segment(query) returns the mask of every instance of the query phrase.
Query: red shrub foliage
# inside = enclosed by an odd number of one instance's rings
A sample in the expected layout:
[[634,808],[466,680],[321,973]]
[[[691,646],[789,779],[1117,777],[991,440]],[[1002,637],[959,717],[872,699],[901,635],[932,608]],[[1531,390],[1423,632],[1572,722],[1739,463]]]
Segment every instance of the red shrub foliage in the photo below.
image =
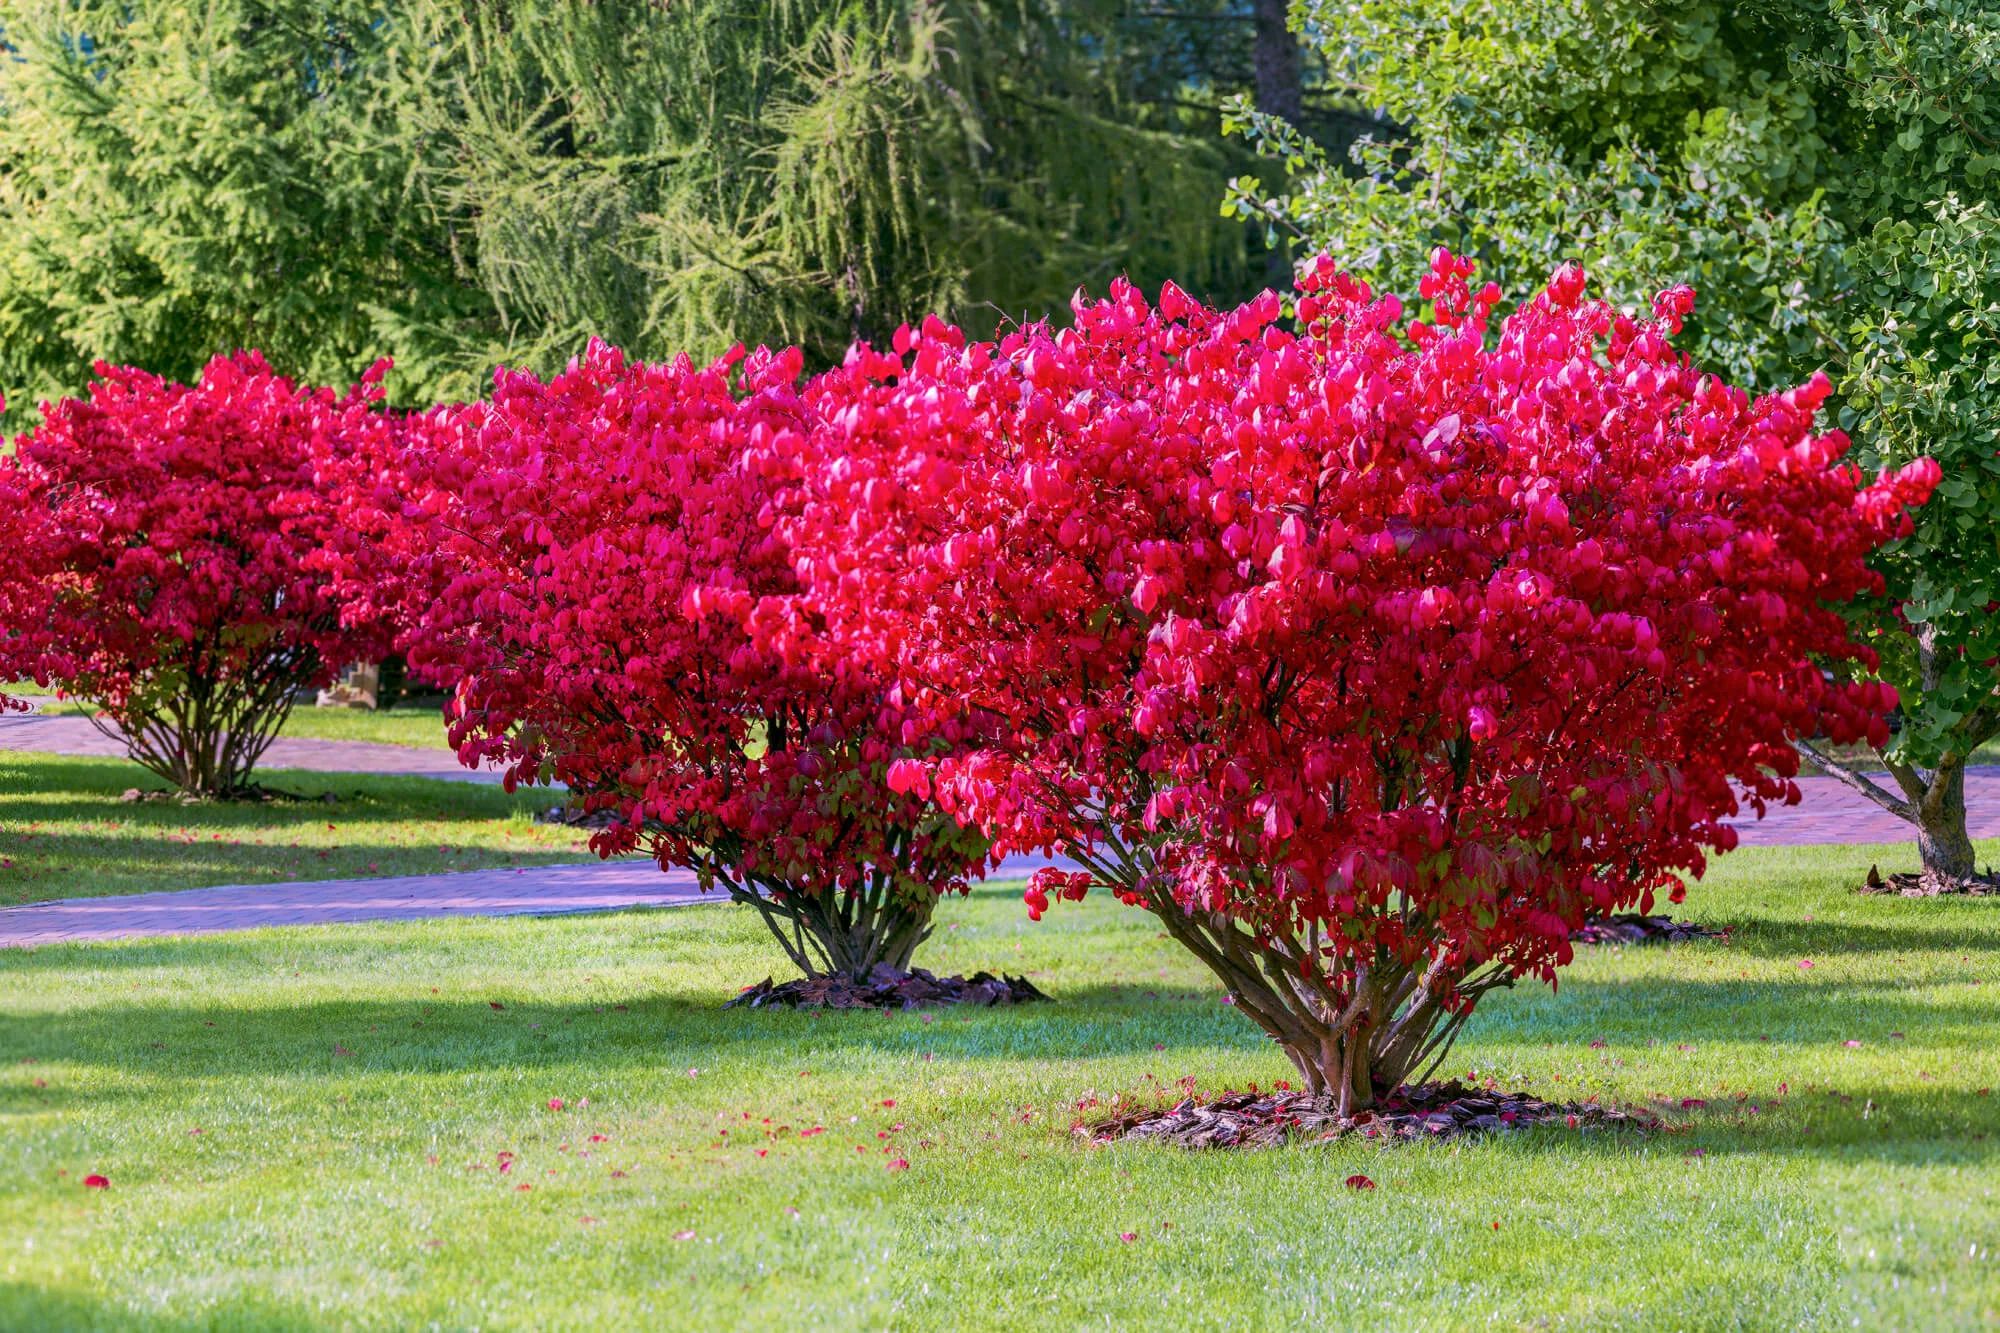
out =
[[784,606],[796,586],[768,510],[772,460],[797,452],[804,427],[797,351],[705,365],[629,363],[618,350],[600,344],[547,384],[527,373],[499,374],[491,401],[432,419],[427,447],[435,485],[400,545],[440,552],[442,590],[417,636],[414,663],[460,681],[447,715],[464,762],[503,761],[510,781],[568,783],[584,811],[614,816],[591,840],[603,855],[643,848],[665,865],[684,865],[758,909],[803,972],[865,975],[879,964],[906,969],[940,892],[963,891],[987,844],[920,798],[889,791],[884,778],[901,725],[876,675],[790,663],[759,646],[747,628],[760,601]]
[[10,553],[0,573],[0,680],[27,676],[98,704],[139,762],[190,794],[235,795],[287,713],[295,690],[325,683],[349,661],[378,654],[386,645],[385,626],[371,609],[342,599],[310,558],[334,536],[333,506],[316,473],[320,463],[366,443],[388,427],[375,405],[383,363],[347,393],[299,386],[274,372],[255,352],[212,360],[195,386],[171,383],[137,369],[100,364],[88,397],[48,404],[43,425],[18,437],[16,454],[0,461],[0,506]]
[[[1928,463],[1870,483],[1842,461],[1844,436],[1812,433],[1826,380],[1756,401],[1690,366],[1669,344],[1694,295],[1676,288],[1639,322],[1584,296],[1584,274],[1569,266],[1493,335],[1486,325],[1497,291],[1471,289],[1472,266],[1440,251],[1423,287],[1432,318],[1404,324],[1399,305],[1317,261],[1301,280],[1293,332],[1275,294],[1216,313],[1169,286],[1154,305],[1122,283],[1059,332],[1036,324],[978,346],[939,322],[899,333],[893,353],[860,348],[805,393],[818,423],[782,522],[827,644],[897,675],[912,739],[977,721],[986,739],[893,768],[896,789],[930,797],[1006,844],[1068,850],[1092,875],[1042,875],[1027,893],[1033,913],[1096,882],[1152,912],[1224,980],[1239,1007],[1283,1045],[1313,1089],[1359,1107],[1440,1058],[1479,996],[1524,975],[1553,980],[1583,917],[1681,895],[1680,876],[1735,840],[1723,816],[1797,798],[1792,734],[1882,738],[1883,689],[1834,683],[1817,666],[1867,658],[1826,605],[1880,585],[1865,561],[1936,484]],[[764,637],[796,658],[810,657],[819,627],[772,607]]]

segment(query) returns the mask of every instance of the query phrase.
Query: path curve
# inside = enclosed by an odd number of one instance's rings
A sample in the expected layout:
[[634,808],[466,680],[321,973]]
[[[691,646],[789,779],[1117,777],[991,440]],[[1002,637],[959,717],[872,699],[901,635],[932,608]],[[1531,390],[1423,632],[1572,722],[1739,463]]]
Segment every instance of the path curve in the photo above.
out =
[[[346,880],[222,886],[106,897],[67,899],[0,909],[0,948],[152,936],[190,935],[266,927],[473,916],[554,915],[730,901],[722,892],[703,894],[692,872],[681,869],[662,871],[652,860],[634,857],[587,863]],[[1037,856],[1009,857],[989,878],[1018,879],[1049,863],[1075,869],[1073,862]]]
[[[661,873],[650,860],[631,860],[355,880],[224,886],[113,897],[65,900],[0,909],[0,947],[165,934],[190,934],[264,926],[478,915],[552,914],[685,904],[705,900],[686,871]],[[1912,828],[1831,778],[1801,778],[1801,805],[1776,808],[1763,820],[1735,819],[1742,846],[1908,843]],[[449,753],[367,742],[279,738],[261,768],[384,774],[470,782],[497,782],[496,772],[473,772],[454,763]],[[122,750],[81,717],[13,714],[0,718],[0,749],[121,758]],[[1967,770],[1969,829],[1974,838],[2000,838],[2000,766]],[[1020,877],[1049,861],[1039,857],[1013,857],[994,874],[996,878]]]
[[[460,766],[452,750],[424,749],[383,743],[280,736],[272,742],[255,770],[259,774],[288,769],[321,772],[418,777],[448,781],[498,783],[503,775],[494,769],[476,771]],[[77,757],[125,758],[123,745],[100,732],[87,718],[78,715],[16,714],[0,715],[0,750],[43,753]]]

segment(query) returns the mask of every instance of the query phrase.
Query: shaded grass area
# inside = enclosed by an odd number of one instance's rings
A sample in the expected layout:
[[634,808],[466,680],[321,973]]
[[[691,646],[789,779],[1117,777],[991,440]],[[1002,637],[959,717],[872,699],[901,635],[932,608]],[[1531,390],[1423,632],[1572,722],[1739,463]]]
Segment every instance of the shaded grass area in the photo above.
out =
[[[1747,850],[1726,859],[1682,911],[1737,930],[1730,943],[1589,952],[1554,993],[1528,986],[1489,1001],[1455,1052],[1452,1071],[1542,1093],[1666,1106],[1674,1130],[1646,1138],[1539,1131],[1451,1146],[1329,1146],[1202,1156],[1146,1144],[1084,1147],[1070,1126],[1116,1096],[1154,1101],[1284,1077],[1286,1064],[1143,915],[1098,896],[1031,926],[1005,885],[945,906],[927,966],[1024,972],[1059,1003],[1012,1010],[900,1015],[719,1011],[738,987],[783,967],[755,918],[727,905],[594,917],[340,927],[0,953],[0,1319],[0,1326],[594,1326],[1035,1327],[1445,1327],[1567,1324],[1640,1327],[1971,1326],[2000,1316],[2000,1055],[2000,902],[1858,898],[1846,890],[1883,848]],[[1342,1187],[1355,1171],[1380,1185],[1365,1195]]]
[[122,802],[119,795],[134,784],[151,790],[163,785],[124,761],[0,751],[0,906],[64,897],[94,896],[228,884],[367,877],[590,860],[585,836],[573,829],[535,825],[530,813],[550,803],[548,792],[509,795],[495,786],[406,778],[287,771],[264,775],[267,784],[310,799],[332,792],[337,802],[230,803]]
[[[441,709],[434,705],[400,704],[383,710],[319,707],[310,705],[294,706],[279,734],[286,738],[360,741],[398,745],[413,748],[449,750]],[[96,707],[77,700],[61,700],[39,694],[34,697],[40,712],[51,715],[88,715],[96,712]]]

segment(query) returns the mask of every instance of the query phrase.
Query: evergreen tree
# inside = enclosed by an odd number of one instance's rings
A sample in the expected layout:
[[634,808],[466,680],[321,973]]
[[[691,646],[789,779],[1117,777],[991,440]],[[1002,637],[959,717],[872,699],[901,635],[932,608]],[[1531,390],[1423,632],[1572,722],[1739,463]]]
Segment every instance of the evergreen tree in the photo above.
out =
[[391,355],[390,399],[405,405],[479,393],[496,361],[554,370],[597,334],[644,355],[714,354],[735,342],[803,342],[816,363],[835,361],[853,336],[886,337],[899,323],[938,311],[979,330],[1065,309],[1072,290],[1126,273],[1147,284],[1172,276],[1217,301],[1237,299],[1264,277],[1253,231],[1217,215],[1216,198],[1250,155],[1218,133],[1221,96],[1252,81],[1250,0],[1177,0],[1171,9],[1119,0],[484,0],[213,0],[0,0],[0,26],[13,58],[0,62],[0,384],[21,423],[39,398],[76,389],[100,356],[187,378],[215,352],[256,344],[283,370],[331,383]]

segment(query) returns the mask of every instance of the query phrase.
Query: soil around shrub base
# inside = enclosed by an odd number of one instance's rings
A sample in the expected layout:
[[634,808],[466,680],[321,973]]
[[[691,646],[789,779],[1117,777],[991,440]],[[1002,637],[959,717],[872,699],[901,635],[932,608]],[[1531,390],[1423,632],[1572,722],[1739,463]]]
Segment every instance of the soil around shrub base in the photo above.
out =
[[920,967],[903,974],[880,966],[864,980],[844,976],[801,978],[778,984],[769,978],[741,992],[722,1007],[781,1007],[820,1009],[914,1009],[946,1005],[966,1004],[986,1007],[1048,1001],[1049,997],[1024,978],[980,972],[967,976],[939,977]]
[[1352,1117],[1339,1116],[1331,1099],[1294,1091],[1224,1093],[1209,1099],[1188,1098],[1168,1108],[1136,1111],[1076,1130],[1100,1143],[1145,1138],[1191,1149],[1276,1147],[1294,1141],[1321,1143],[1356,1137],[1385,1144],[1445,1140],[1547,1124],[1579,1130],[1625,1129],[1647,1131],[1662,1127],[1659,1118],[1646,1111],[1585,1103],[1551,1103],[1527,1094],[1475,1088],[1455,1080],[1404,1089]]
[[1659,915],[1624,913],[1588,920],[1570,935],[1572,943],[1589,945],[1675,943],[1704,939],[1728,938],[1729,931]]
[[171,803],[185,805],[217,803],[268,804],[295,804],[316,803],[334,805],[341,800],[333,791],[310,797],[255,784],[205,796],[171,790],[125,789],[119,799],[121,803]]
[[1894,895],[1913,898],[1944,896],[1992,896],[2000,893],[2000,878],[1991,871],[1964,879],[1938,875],[1931,872],[1899,873],[1884,877],[1877,866],[1871,865],[1867,878],[1855,892],[1870,895]]

